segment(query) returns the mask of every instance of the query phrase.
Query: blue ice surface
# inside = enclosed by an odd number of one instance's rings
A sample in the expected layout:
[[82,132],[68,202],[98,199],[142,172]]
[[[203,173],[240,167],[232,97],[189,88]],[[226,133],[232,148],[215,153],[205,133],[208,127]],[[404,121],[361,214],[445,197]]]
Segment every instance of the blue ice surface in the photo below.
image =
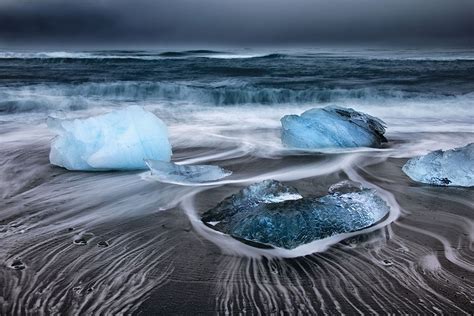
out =
[[321,197],[302,197],[296,189],[287,186],[275,180],[265,180],[265,181],[253,184],[237,193],[225,199],[214,208],[209,210],[202,215],[202,221],[214,229],[232,236],[238,239],[281,248],[292,249],[304,244],[320,239],[343,233],[354,232],[372,226],[384,218],[388,213],[390,209],[386,202],[378,196],[374,190],[362,188],[349,184],[332,187],[331,194]]
[[314,108],[306,111],[300,115],[286,115],[281,120],[282,127],[281,138],[284,145],[291,148],[310,149],[315,149],[361,147],[380,147],[382,143],[387,141],[384,135],[386,125],[382,120],[364,113],[355,111],[354,109],[334,106],[328,106],[324,108]]
[[93,117],[82,119],[63,120],[55,118],[48,118],[48,128],[57,135],[52,141],[50,155],[50,163],[71,170],[99,171],[106,170],[134,170],[147,169],[144,159],[152,159],[169,161],[172,153],[166,125],[155,115],[137,106],[131,106],[124,109]]
[[408,160],[402,169],[412,180],[423,183],[442,186],[457,186],[470,187],[474,186],[474,143],[471,143],[466,146],[445,151],[439,150],[431,152],[423,156],[415,157]]
[[151,171],[151,174],[157,178],[160,182],[175,183],[203,183],[215,181],[228,176],[233,173],[218,166],[210,165],[179,165],[174,163],[157,160],[146,160],[146,163]]

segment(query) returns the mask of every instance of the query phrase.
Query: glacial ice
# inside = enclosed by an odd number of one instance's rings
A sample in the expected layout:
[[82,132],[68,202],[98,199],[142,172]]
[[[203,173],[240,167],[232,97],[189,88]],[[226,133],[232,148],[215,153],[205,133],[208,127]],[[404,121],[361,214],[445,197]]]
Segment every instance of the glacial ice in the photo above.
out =
[[160,181],[170,183],[203,183],[217,180],[228,176],[232,174],[232,172],[213,165],[180,165],[170,162],[155,160],[146,160],[146,163],[151,171],[151,174],[157,177]]
[[474,143],[471,143],[466,146],[444,151],[440,150],[434,151],[422,156],[412,158],[406,162],[402,169],[411,179],[415,181],[434,185],[445,186],[459,186],[470,187],[474,186]]
[[338,234],[356,231],[371,226],[384,218],[389,213],[389,206],[378,196],[374,190],[359,188],[350,183],[333,188],[333,193],[322,197],[302,197],[297,190],[274,180],[267,180],[262,182],[253,184],[237,193],[225,199],[214,208],[209,210],[202,215],[202,221],[214,229],[242,240],[289,249],[295,248],[301,245]]
[[57,165],[70,170],[86,170],[90,171],[111,170],[130,170],[147,169],[144,159],[151,159],[169,161],[171,156],[171,147],[168,137],[167,127],[159,118],[137,106],[131,106],[124,109],[101,115],[84,119],[63,120],[49,117],[48,124],[49,129],[57,135],[52,142],[49,156],[51,164]]
[[362,187],[360,183],[354,181],[348,180],[344,180],[342,181],[337,183],[330,186],[328,190],[329,194],[338,194],[349,193],[354,191],[358,191],[362,190]]
[[382,120],[364,113],[356,111],[350,108],[345,108],[333,106],[329,106],[324,108],[314,108],[304,112],[300,116],[296,115],[286,115],[281,119],[282,129],[281,137],[283,144],[289,147],[308,149],[331,148],[360,147],[380,147],[382,142],[387,141],[384,135],[386,125]]

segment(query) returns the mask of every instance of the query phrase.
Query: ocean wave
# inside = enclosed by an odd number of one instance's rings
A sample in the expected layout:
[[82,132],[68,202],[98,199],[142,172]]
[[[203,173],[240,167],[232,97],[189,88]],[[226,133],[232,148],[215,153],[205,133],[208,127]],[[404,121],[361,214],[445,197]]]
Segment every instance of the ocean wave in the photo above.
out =
[[[41,95],[35,96],[33,95],[29,97],[12,98],[3,100],[0,100],[0,114],[9,114],[33,112],[48,112],[58,110],[64,110],[73,111],[84,110],[92,107],[101,106],[99,102],[96,103],[93,101],[83,97],[71,97],[49,96]],[[106,106],[108,102],[102,102],[102,106]]]
[[266,58],[280,58],[286,55],[280,54],[244,53],[229,52],[208,50],[187,50],[183,51],[150,52],[144,51],[104,51],[82,52],[69,52],[65,51],[45,52],[18,52],[0,51],[0,59],[17,59],[58,60],[71,60],[76,59],[80,60],[87,59],[96,59],[100,60],[104,59],[113,60],[127,60],[131,59],[148,61],[179,58],[205,58],[228,59]]
[[56,52],[0,52],[0,59],[85,59],[96,58],[99,56],[91,53],[81,52],[64,52],[58,51]]
[[123,82],[72,84],[48,85],[33,85],[25,87],[7,88],[0,88],[0,113],[33,112],[55,109],[67,109],[71,110],[84,109],[97,104],[128,102],[182,102],[192,104],[211,106],[252,105],[305,104],[320,104],[344,101],[360,101],[383,104],[391,100],[406,101],[416,99],[434,100],[455,99],[463,98],[473,103],[474,93],[456,97],[439,96],[427,93],[409,92],[397,90],[368,88],[356,89],[343,89],[339,88],[331,89],[317,88],[297,89],[266,87],[258,87],[237,81],[224,81],[226,82],[205,85],[191,82],[187,83],[149,82]]
[[210,55],[227,54],[224,52],[209,50],[187,50],[185,51],[169,51],[160,53],[159,56],[166,57],[182,57],[195,56]]
[[463,62],[474,61],[474,51],[470,50],[440,51],[422,51],[402,50],[398,51],[374,50],[344,50],[322,49],[296,50],[273,51],[263,50],[219,50],[196,49],[192,50],[171,50],[167,51],[141,50],[108,50],[86,51],[45,51],[41,52],[27,51],[0,51],[0,59],[50,59],[54,60],[71,59],[134,59],[148,61],[167,59],[204,58],[233,59],[251,59],[255,58],[264,59],[295,58],[334,59],[355,59],[389,61],[428,62]]
[[364,56],[363,59],[377,60],[384,61],[402,61],[425,62],[461,62],[474,61],[474,56],[431,56],[433,57],[425,56]]
[[264,87],[258,87],[236,81],[227,81],[220,83],[208,84],[192,83],[146,82],[121,82],[99,83],[89,83],[74,85],[34,85],[25,87],[0,90],[0,94],[3,100],[8,99],[8,95],[12,97],[62,96],[69,97],[86,97],[90,98],[97,97],[118,100],[146,100],[150,99],[173,100],[187,100],[196,101],[207,104],[221,105],[240,104],[268,104],[321,102],[330,101],[335,98],[341,97],[352,98],[386,98],[393,97],[400,98],[411,97],[409,93],[400,91],[369,89],[323,89],[319,88],[299,89]]
[[246,54],[242,54],[242,53],[238,54],[232,53],[233,54],[227,53],[221,53],[223,54],[218,54],[206,56],[204,56],[208,58],[229,59],[270,59],[283,58],[287,56],[288,55],[282,54],[273,53],[269,54],[249,54],[251,53]]

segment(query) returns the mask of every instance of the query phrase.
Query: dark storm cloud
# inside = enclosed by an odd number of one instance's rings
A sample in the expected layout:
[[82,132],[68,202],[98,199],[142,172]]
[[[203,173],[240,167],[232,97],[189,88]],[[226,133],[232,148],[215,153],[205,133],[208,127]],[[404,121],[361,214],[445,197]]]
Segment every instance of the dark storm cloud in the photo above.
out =
[[330,42],[343,43],[372,42],[415,42],[419,43],[440,42],[456,42],[473,44],[474,34],[474,0],[468,0],[260,0],[100,0],[93,1],[47,0],[38,1],[14,0],[0,0],[0,44],[24,44],[53,43],[58,44],[97,43],[101,44],[114,43],[126,44],[142,43],[151,45],[188,43],[243,44],[273,44],[302,43],[313,44]]

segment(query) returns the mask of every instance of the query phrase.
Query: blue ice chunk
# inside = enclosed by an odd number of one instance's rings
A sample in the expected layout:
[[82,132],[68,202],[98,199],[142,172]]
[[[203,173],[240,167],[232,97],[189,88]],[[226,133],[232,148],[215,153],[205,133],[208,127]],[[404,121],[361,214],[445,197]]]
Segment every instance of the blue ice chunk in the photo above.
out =
[[359,147],[380,147],[382,142],[387,141],[384,135],[386,125],[382,120],[361,112],[358,112],[350,108],[345,108],[333,106],[329,106],[324,108],[316,108],[308,110],[300,115],[286,115],[281,119],[282,129],[281,137],[283,144],[289,147],[307,149],[332,148]]
[[137,106],[132,106],[124,109],[101,115],[84,119],[63,120],[55,118],[49,118],[47,123],[51,131],[57,135],[52,142],[49,156],[51,164],[57,165],[70,170],[86,170],[90,171],[109,170],[128,170],[147,169],[144,159],[152,159],[169,161],[171,156],[171,147],[168,137],[167,127],[159,118]]
[[156,176],[161,182],[174,183],[202,183],[214,181],[228,176],[232,174],[232,172],[213,165],[180,165],[170,162],[155,160],[146,160],[146,163],[151,171],[152,175]]
[[202,221],[212,228],[242,240],[289,249],[320,239],[343,233],[351,232],[363,229],[373,225],[383,219],[389,213],[389,207],[384,200],[379,197],[374,190],[359,188],[350,184],[350,187],[342,186],[332,189],[333,193],[322,197],[303,197],[294,189],[274,180],[268,180],[252,185],[225,199],[214,208],[202,214]]
[[406,162],[402,169],[409,177],[415,181],[434,185],[445,186],[457,186],[470,187],[474,186],[474,143],[471,143],[466,146],[445,151],[439,150],[431,152],[426,155],[412,158]]

